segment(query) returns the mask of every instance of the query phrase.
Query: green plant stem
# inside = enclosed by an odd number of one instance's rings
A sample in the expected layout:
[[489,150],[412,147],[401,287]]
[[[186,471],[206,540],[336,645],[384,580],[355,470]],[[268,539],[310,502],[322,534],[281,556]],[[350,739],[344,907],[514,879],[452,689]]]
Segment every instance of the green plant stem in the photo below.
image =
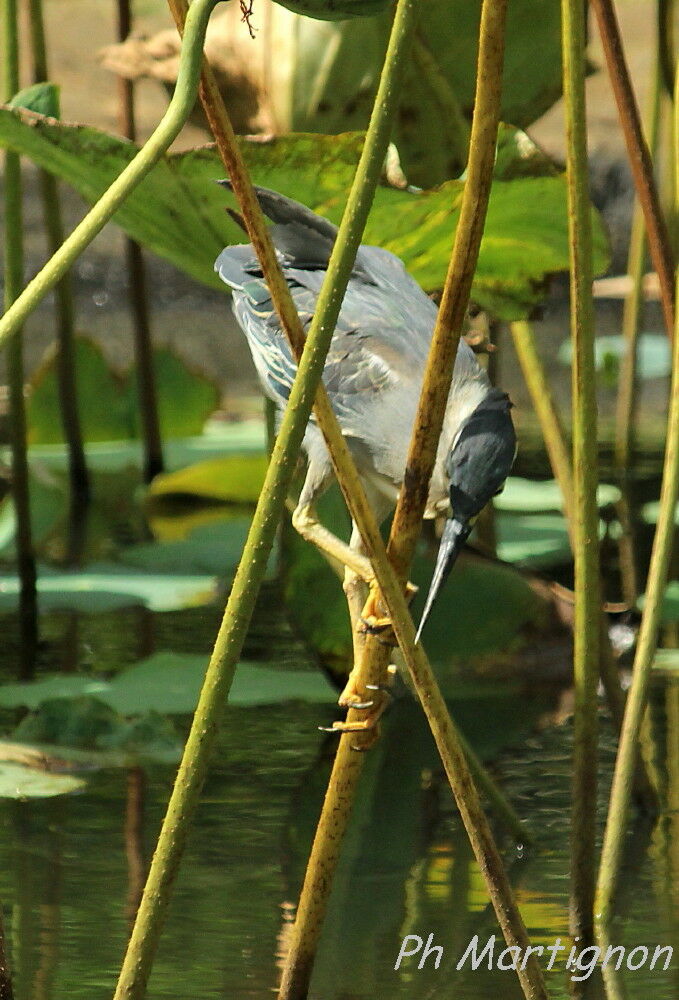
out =
[[570,533],[574,515],[573,504],[574,493],[571,457],[568,450],[563,424],[555,404],[553,395],[537,347],[532,327],[529,321],[522,320],[510,323],[510,328],[517,357],[536,412],[553,472],[559,484],[563,500],[564,510]]
[[[144,456],[144,480],[148,483],[164,469],[164,463],[154,370],[145,263],[141,246],[129,237],[125,237],[125,255],[129,286],[129,295],[134,337],[135,363]],[[134,82],[121,76],[118,80],[120,132],[131,141],[136,141]],[[131,13],[130,0],[117,0],[117,37],[120,42],[124,42],[131,32]]]
[[[644,215],[638,198],[635,198],[627,268],[632,286],[624,301],[622,331],[625,347],[620,373],[616,403],[614,456],[622,497],[618,507],[621,534],[618,544],[623,596],[630,606],[634,606],[638,597],[638,580],[636,556],[635,531],[631,498],[632,482],[631,478],[636,432],[638,389],[637,368],[638,364],[639,330],[643,300],[643,280],[646,262],[646,243]],[[659,135],[661,83],[660,43],[658,39],[651,88],[646,112],[648,141],[651,157],[655,160]]]
[[173,97],[159,125],[145,145],[111,185],[106,192],[22,293],[0,319],[0,348],[21,328],[26,318],[40,303],[109,220],[129,194],[144,178],[178,135],[195,100],[201,63],[201,53],[196,47],[196,40],[202,38],[211,12],[219,0],[193,0],[187,22],[187,56],[180,64],[178,78]]
[[446,123],[446,131],[452,146],[455,150],[458,164],[462,167],[467,160],[470,135],[470,128],[467,120],[462,112],[458,99],[446,76],[422,36],[421,32],[416,31],[412,47],[413,60],[419,74],[430,90],[440,110],[442,118]]
[[[643,299],[642,286],[646,260],[645,220],[640,201],[636,197],[634,208],[628,256],[627,273],[632,281],[632,287],[624,302],[622,325],[622,334],[625,344],[625,352],[621,367],[616,407],[615,459],[619,476],[624,478],[628,475],[631,465],[634,442],[637,390],[637,363],[639,326]],[[657,50],[647,113],[647,130],[650,153],[654,158],[657,147],[659,132],[661,81],[659,56]]]
[[660,204],[654,178],[652,160],[644,138],[635,97],[625,59],[617,18],[612,0],[591,0],[597,20],[610,78],[615,98],[636,189],[646,223],[650,256],[659,279],[661,301],[667,334],[670,339],[674,336],[674,265],[672,249],[666,224]]
[[14,994],[10,966],[7,958],[6,939],[4,927],[4,921],[0,912],[0,1000],[13,1000]]
[[[74,345],[75,328],[73,292],[70,273],[66,272],[56,287],[57,349],[58,388],[64,437],[67,446],[71,492],[78,507],[88,500],[90,491],[83,440],[78,410]],[[63,243],[64,233],[58,184],[53,174],[40,168],[39,175],[48,250],[51,257]],[[48,70],[42,0],[28,0],[28,8],[33,66],[33,79],[35,83],[47,82]]]
[[[19,619],[21,642],[20,673],[25,678],[32,674],[38,634],[37,617],[36,571],[31,534],[29,486],[24,389],[23,346],[21,335],[16,337],[7,358],[10,410],[9,417],[12,460],[12,490],[17,522],[16,536],[17,564],[20,586]],[[9,308],[19,295],[23,284],[24,261],[22,231],[22,193],[20,160],[17,154],[8,151],[5,156],[4,196],[5,208],[5,247],[4,307]],[[18,35],[16,0],[4,0],[4,71],[3,88],[5,100],[10,100],[19,89]]]
[[[674,519],[679,490],[679,329],[673,339],[672,382],[668,418],[668,429],[659,512],[646,585],[646,599],[637,643],[631,686],[628,694],[622,733],[616,761],[598,878],[596,902],[597,928],[600,933],[609,925],[618,880],[629,811],[632,778],[641,724],[644,714],[653,659],[656,649],[661,618],[662,604],[672,552],[675,530]],[[679,88],[676,87],[674,105],[676,136],[679,131]],[[675,164],[679,173],[679,158],[675,139]]]
[[585,90],[585,25],[583,4],[578,0],[562,0],[564,89],[567,132],[567,171],[571,276],[571,332],[573,343],[572,405],[573,411],[573,534],[575,570],[574,671],[575,690],[574,781],[571,845],[571,931],[586,945],[593,939],[597,769],[597,691],[600,627],[600,574],[598,552],[597,465],[597,422],[592,289],[592,244],[587,162]]

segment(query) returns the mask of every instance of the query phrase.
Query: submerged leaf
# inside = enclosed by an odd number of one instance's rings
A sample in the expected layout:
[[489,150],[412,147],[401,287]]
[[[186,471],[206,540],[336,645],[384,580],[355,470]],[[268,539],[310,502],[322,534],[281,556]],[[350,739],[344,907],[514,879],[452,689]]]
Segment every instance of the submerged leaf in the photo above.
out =
[[54,747],[66,747],[117,754],[128,760],[132,758],[171,763],[181,755],[181,745],[172,724],[152,708],[138,706],[131,709],[127,714],[135,717],[128,720],[97,696],[82,695],[69,698],[63,697],[41,701],[37,708],[23,719],[14,731],[13,739],[31,744]]
[[[566,189],[564,176],[523,176],[510,180],[498,180],[493,186],[472,293],[473,300],[502,319],[524,318],[541,299],[540,284],[550,274],[568,268]],[[243,234],[225,213],[225,192],[212,182],[223,175],[223,167],[214,149],[204,148],[165,156],[118,209],[115,219],[130,235],[204,283],[224,288],[213,268],[215,257],[225,245],[243,242]],[[363,135],[351,134],[336,136],[299,134],[278,137],[267,142],[240,140],[247,164],[256,182],[295,198],[338,223],[361,150]],[[401,257],[414,277],[430,292],[442,288],[464,185],[462,181],[449,181],[434,189],[417,193],[386,187],[378,188],[364,241],[385,247]],[[94,203],[136,154],[135,145],[88,127],[62,125],[36,115],[0,108],[0,144],[25,155],[74,186],[89,201]],[[600,272],[607,264],[607,245],[599,219],[594,212],[595,269]]]

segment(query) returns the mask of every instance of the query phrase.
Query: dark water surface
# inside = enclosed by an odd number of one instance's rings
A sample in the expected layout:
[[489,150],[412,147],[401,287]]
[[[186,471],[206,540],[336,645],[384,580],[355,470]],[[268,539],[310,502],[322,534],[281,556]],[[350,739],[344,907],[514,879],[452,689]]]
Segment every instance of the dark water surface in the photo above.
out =
[[[419,712],[407,697],[393,705],[381,741],[366,761],[360,794],[330,906],[311,994],[319,998],[477,998],[521,996],[513,972],[455,967],[474,934],[483,945],[497,931],[478,867],[473,860]],[[273,993],[313,830],[330,766],[333,743],[315,728],[333,719],[333,706],[292,703],[273,707],[229,708],[174,895],[149,989],[150,998],[267,998]],[[131,918],[171,786],[174,768],[157,766],[92,772],[82,793],[43,801],[3,802],[0,824],[0,891],[19,1000],[107,997],[113,992]],[[571,724],[553,724],[556,695],[520,687],[462,687],[452,712],[493,771],[537,840],[537,848],[523,852],[503,841],[511,875],[533,943],[549,947],[559,938],[568,946],[568,856]],[[639,819],[628,836],[620,916],[612,940],[627,947],[673,945],[679,954],[679,762],[666,744],[666,718],[678,715],[679,685],[656,689],[652,714],[663,784],[672,806],[655,825]],[[132,611],[80,619],[77,648],[126,661],[159,642],[165,648],[208,648],[219,613],[215,608],[155,616]],[[679,993],[677,960],[670,967],[626,972],[611,1000],[673,1000]],[[393,970],[403,937],[428,935],[444,952],[438,971],[431,958],[421,971],[413,958]],[[249,653],[261,642],[277,604],[276,588],[269,584],[259,606]],[[600,801],[603,809],[613,761],[613,741],[604,717]],[[279,658],[300,656],[281,626],[268,647]],[[572,995],[567,973],[557,967],[548,976],[551,997]],[[42,654],[63,662],[65,639]],[[5,648],[3,674],[12,676],[11,648]],[[53,636],[65,627],[64,617],[52,616]],[[594,976],[585,984],[601,996]]]

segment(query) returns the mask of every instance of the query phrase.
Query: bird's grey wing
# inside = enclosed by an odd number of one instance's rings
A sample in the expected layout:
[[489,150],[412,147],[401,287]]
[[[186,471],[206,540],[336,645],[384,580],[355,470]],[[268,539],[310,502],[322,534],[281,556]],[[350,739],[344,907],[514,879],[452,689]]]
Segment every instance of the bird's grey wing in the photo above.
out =
[[[264,392],[282,408],[287,401],[296,371],[296,364],[286,337],[283,332],[273,305],[268,287],[263,279],[260,266],[250,245],[228,246],[217,258],[215,269],[221,278],[233,291],[233,310],[239,324],[245,333]],[[311,319],[315,305],[315,296],[309,290],[292,285],[291,293],[305,331]]]
[[[357,418],[357,398],[373,397],[400,377],[404,379],[423,366],[428,341],[412,331],[412,318],[400,305],[397,298],[384,293],[374,285],[353,277],[350,281],[327,358],[323,378],[339,417]],[[235,246],[224,249],[214,267],[221,277],[234,291],[233,307],[238,321],[246,335],[265,391],[281,406],[287,400],[296,368],[287,340],[282,331],[258,263],[249,246]],[[325,272],[321,270],[293,267],[281,260],[283,272],[306,332],[311,320]],[[426,329],[431,332],[431,317]]]

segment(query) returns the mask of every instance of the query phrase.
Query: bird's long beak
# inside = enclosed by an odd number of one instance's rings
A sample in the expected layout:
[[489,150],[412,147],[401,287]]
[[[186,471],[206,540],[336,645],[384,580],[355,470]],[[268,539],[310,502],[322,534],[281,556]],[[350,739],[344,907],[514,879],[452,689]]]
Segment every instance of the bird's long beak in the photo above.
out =
[[432,607],[443,584],[454,564],[462,548],[472,529],[472,525],[467,522],[461,522],[453,517],[446,521],[440,543],[435,567],[425,605],[414,642],[418,642]]

